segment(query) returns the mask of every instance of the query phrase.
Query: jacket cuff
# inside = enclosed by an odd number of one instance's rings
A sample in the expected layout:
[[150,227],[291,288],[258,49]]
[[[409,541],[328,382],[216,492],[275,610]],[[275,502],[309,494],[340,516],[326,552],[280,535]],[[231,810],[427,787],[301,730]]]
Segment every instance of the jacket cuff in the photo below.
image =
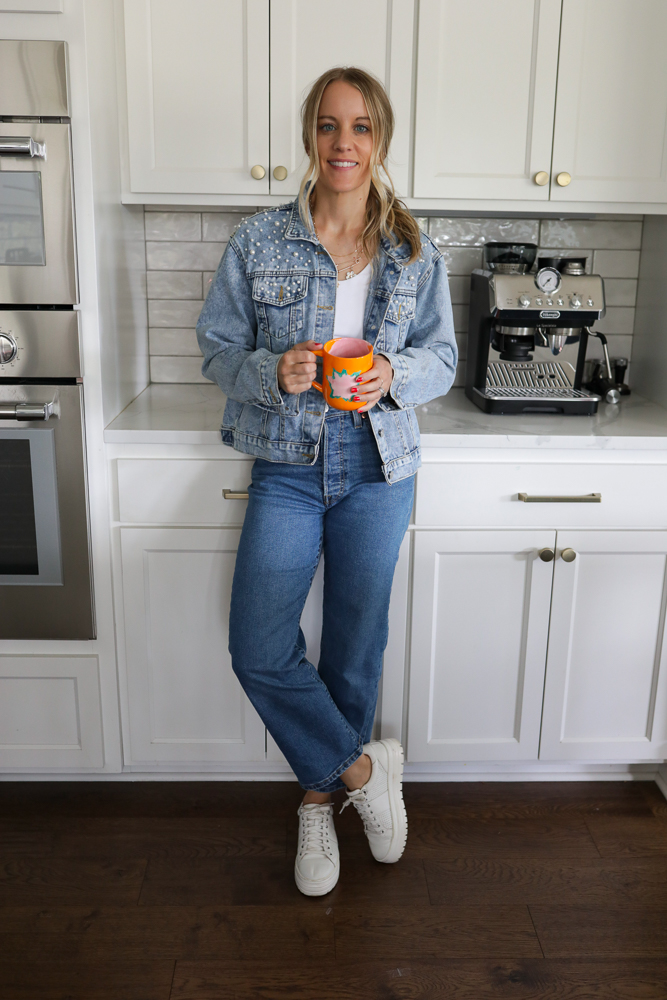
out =
[[264,403],[269,406],[274,406],[283,404],[284,400],[279,386],[277,374],[277,368],[281,355],[269,354],[261,363],[259,371],[262,394]]

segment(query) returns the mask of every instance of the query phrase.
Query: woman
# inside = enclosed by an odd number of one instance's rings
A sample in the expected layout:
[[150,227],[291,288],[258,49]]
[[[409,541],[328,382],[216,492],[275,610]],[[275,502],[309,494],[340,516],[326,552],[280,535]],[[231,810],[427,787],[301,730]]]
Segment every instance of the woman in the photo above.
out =
[[[337,68],[324,73],[314,84],[302,108],[302,135],[310,162],[296,201],[246,219],[229,242],[196,327],[207,378],[217,382],[228,397],[222,428],[222,441],[256,457],[236,567],[230,610],[230,649],[234,672],[304,788],[295,871],[296,884],[305,895],[322,895],[335,887],[340,867],[330,793],[342,787],[361,816],[374,858],[389,864],[400,859],[408,833],[401,788],[403,753],[397,740],[370,741],[388,625],[388,608],[395,565],[412,509],[414,474],[420,463],[419,436],[414,407],[450,390],[457,359],[446,270],[442,256],[396,197],[384,165],[394,126],[390,102],[381,84],[363,70]],[[316,350],[332,336],[361,337],[374,345],[374,362],[358,389],[359,411],[330,409],[311,384],[316,377]],[[322,553],[325,567],[322,642],[318,671],[307,659],[299,619]]]

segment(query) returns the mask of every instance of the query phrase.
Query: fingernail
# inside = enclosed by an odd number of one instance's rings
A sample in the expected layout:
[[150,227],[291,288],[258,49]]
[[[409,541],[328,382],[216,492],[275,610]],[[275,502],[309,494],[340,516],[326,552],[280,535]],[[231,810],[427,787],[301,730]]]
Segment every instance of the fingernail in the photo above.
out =
[[357,382],[361,382],[363,380],[363,376],[359,376],[355,378],[356,383]]
[[352,399],[354,401],[359,401],[360,399],[360,397],[358,396],[353,396]]

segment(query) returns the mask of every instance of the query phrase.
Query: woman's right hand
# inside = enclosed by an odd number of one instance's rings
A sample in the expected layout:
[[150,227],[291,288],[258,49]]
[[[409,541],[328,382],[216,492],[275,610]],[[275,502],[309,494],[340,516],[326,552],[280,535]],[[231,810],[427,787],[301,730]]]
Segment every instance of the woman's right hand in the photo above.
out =
[[280,388],[288,394],[298,394],[309,389],[316,376],[316,355],[312,352],[322,348],[322,344],[311,340],[296,345],[281,356],[277,368],[277,375]]

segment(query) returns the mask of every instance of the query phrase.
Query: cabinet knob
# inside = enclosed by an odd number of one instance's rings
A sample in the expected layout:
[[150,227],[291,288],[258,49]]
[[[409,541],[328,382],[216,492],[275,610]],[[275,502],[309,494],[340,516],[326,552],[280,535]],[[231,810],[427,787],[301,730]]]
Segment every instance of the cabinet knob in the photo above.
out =
[[577,555],[576,551],[571,548],[565,548],[561,553],[561,559],[567,563],[571,563],[576,559]]
[[250,172],[252,177],[257,180],[260,180],[264,178],[266,174],[266,170],[263,166],[258,164],[253,166]]
[[562,172],[557,175],[556,179],[556,183],[560,186],[565,187],[569,185],[572,179],[571,175],[567,172]]
[[280,181],[284,181],[288,175],[288,171],[286,167],[281,165],[274,168],[273,172],[273,176],[276,180]]
[[553,549],[549,548],[544,548],[538,551],[539,558],[546,563],[553,561],[555,554]]
[[544,186],[548,183],[549,179],[549,173],[545,171],[539,171],[535,174],[533,179],[535,184],[539,186]]

